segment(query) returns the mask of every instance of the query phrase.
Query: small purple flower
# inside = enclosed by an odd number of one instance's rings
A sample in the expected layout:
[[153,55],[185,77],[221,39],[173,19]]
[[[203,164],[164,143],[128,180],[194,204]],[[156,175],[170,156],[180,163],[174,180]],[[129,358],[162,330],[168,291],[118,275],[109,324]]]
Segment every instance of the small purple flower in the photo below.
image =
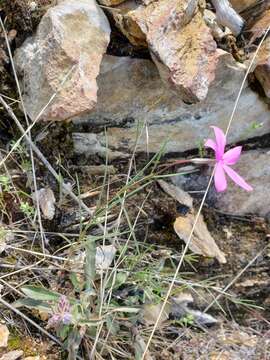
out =
[[62,322],[65,326],[66,325],[70,324],[72,319],[72,315],[69,313],[64,313],[64,315],[62,317]]
[[66,296],[62,295],[59,300],[58,304],[54,310],[52,317],[49,319],[48,323],[48,327],[56,327],[60,325],[61,323],[65,325],[66,325],[70,324],[72,320],[72,316],[70,312],[70,304]]
[[226,136],[220,128],[214,126],[210,126],[214,129],[216,141],[209,139],[206,141],[205,146],[214,150],[215,152],[216,163],[214,171],[214,179],[215,187],[218,192],[222,192],[226,190],[227,186],[227,181],[225,173],[239,186],[248,191],[252,191],[253,189],[250,185],[246,183],[244,179],[229,166],[236,164],[239,160],[242,149],[242,147],[238,146],[229,150],[230,151],[225,152],[226,140]]

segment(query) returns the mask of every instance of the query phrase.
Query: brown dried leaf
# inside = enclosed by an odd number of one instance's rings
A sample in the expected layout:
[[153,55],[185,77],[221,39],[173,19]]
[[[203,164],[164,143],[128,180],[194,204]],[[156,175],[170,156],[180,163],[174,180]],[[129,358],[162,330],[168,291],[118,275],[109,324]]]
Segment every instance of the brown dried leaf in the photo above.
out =
[[0,325],[0,348],[5,347],[9,346],[8,345],[9,330],[8,329],[6,325]]
[[164,192],[165,192],[181,204],[187,206],[188,208],[192,208],[193,206],[193,200],[191,196],[180,188],[180,187],[174,185],[166,182],[162,180],[158,180],[158,184],[160,185]]
[[[212,257],[216,258],[222,264],[226,263],[226,259],[224,254],[218,247],[213,238],[209,232],[202,216],[200,215],[195,228],[193,236],[189,245],[190,250],[197,254],[202,255],[208,257]],[[175,221],[174,225],[174,229],[178,236],[187,243],[190,234],[195,220],[195,216],[192,212],[183,217],[178,217]]]
[[37,194],[35,193],[34,192],[33,197],[34,201],[36,201],[38,195],[39,204],[43,215],[45,219],[52,220],[55,214],[55,201],[56,203],[55,197],[53,191],[49,188],[43,188],[39,190],[38,189]]

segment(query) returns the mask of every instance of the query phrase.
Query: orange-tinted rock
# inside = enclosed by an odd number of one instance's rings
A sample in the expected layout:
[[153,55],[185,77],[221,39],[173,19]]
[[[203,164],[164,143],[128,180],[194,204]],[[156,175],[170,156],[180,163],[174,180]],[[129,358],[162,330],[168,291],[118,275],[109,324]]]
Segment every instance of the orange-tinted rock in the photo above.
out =
[[64,0],[58,5],[49,9],[40,22],[35,36],[27,40],[17,52],[15,57],[16,67],[22,78],[23,97],[26,110],[31,119],[35,120],[42,110],[46,107],[39,119],[58,121],[68,119],[87,112],[93,108],[97,99],[97,89],[96,78],[99,73],[100,64],[110,39],[110,27],[107,19],[100,7],[96,4],[95,0]]
[[179,94],[184,101],[191,103],[197,102],[205,99],[209,86],[215,78],[215,73],[218,60],[218,53],[216,50],[216,44],[212,36],[211,31],[206,25],[201,14],[197,8],[197,0],[186,0],[182,1],[174,0],[160,0],[147,2],[148,5],[137,5],[135,1],[130,0],[124,3],[118,8],[119,12],[113,12],[114,17],[118,26],[131,42],[135,45],[149,47],[152,57],[158,68],[163,81]]

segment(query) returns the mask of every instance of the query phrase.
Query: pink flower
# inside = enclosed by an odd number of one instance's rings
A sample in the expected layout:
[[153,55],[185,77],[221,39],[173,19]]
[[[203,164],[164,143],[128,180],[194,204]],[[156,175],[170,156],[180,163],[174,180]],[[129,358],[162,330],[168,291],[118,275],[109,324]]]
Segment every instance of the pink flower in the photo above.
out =
[[209,139],[206,141],[205,146],[214,150],[215,152],[216,163],[214,171],[214,179],[215,187],[218,192],[222,192],[226,190],[227,186],[227,181],[225,173],[238,185],[247,191],[253,191],[252,187],[246,183],[244,179],[233,170],[230,166],[236,164],[239,160],[242,149],[242,147],[240,146],[235,147],[224,153],[226,144],[226,136],[220,128],[214,126],[210,126],[214,129],[216,141]]
[[72,319],[72,315],[70,312],[70,305],[69,301],[65,295],[62,295],[59,299],[59,300],[56,306],[53,310],[53,314],[51,318],[49,319],[48,324],[48,328],[54,327],[56,328],[61,324],[67,325],[71,323]]

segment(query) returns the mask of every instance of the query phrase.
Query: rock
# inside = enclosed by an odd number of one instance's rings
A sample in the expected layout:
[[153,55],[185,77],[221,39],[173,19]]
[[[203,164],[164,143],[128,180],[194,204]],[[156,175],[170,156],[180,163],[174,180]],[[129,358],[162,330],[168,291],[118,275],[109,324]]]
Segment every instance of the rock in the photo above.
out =
[[[238,187],[229,180],[227,191],[225,193],[217,194],[213,186],[208,196],[207,201],[210,205],[223,212],[238,215],[254,214],[262,216],[266,216],[270,211],[270,197],[266,195],[266,189],[268,189],[270,181],[270,169],[269,165],[270,159],[270,152],[257,150],[253,150],[242,154],[240,160],[234,167],[235,170],[240,173],[243,178],[253,187],[253,191],[247,192]],[[209,180],[210,168],[208,174],[202,173],[200,175],[180,176],[172,179],[175,185],[178,185],[186,191],[197,190],[201,191],[206,189],[206,185]]]
[[[101,67],[101,72],[97,80],[99,88],[97,104],[91,115],[79,118],[76,123],[86,122],[100,129],[100,133],[92,135],[101,143],[104,151],[106,147],[106,138],[102,132],[104,126],[108,126],[107,135],[109,148],[124,153],[132,152],[136,141],[137,134],[141,132],[141,136],[137,140],[137,151],[154,153],[160,151],[162,144],[166,141],[165,152],[181,152],[195,148],[209,136],[209,125],[216,125],[225,130],[242,81],[246,70],[245,66],[236,62],[229,54],[223,53],[220,59],[214,84],[210,87],[207,99],[198,104],[187,105],[176,95],[164,87],[154,64],[148,60],[106,56]],[[261,135],[270,132],[269,111],[267,105],[246,85],[242,93],[229,137],[229,142],[234,142]],[[148,130],[147,138],[145,130],[141,129],[143,124],[147,124]],[[254,121],[263,125],[253,130]],[[85,143],[84,148],[86,152],[89,146]],[[138,130],[138,123],[142,124]],[[85,133],[84,137],[91,136]]]
[[264,90],[265,94],[269,99],[270,97],[270,38],[267,38],[262,45],[260,49],[257,57],[256,66],[254,72],[254,74],[257,79],[260,83]]
[[270,157],[270,152],[254,151],[250,151],[243,154],[240,160],[239,165],[235,166],[236,169],[247,182],[253,186],[253,191],[248,193],[236,187],[232,184],[228,187],[228,191],[223,195],[219,195],[217,202],[217,207],[223,211],[239,215],[249,214],[250,213],[265,216],[270,210],[270,197],[265,194],[266,189],[269,187],[270,179],[270,169],[269,165]]
[[119,12],[113,11],[112,12],[118,26],[134,45],[141,46],[148,46],[152,57],[158,68],[161,76],[165,84],[175,90],[184,101],[191,103],[197,102],[202,100],[206,97],[209,85],[211,84],[215,77],[216,68],[220,53],[217,50],[216,44],[212,36],[211,31],[207,26],[200,11],[197,11],[197,0],[188,0],[180,1],[176,0],[164,1],[165,0],[152,1],[145,6],[136,4],[135,0],[130,1],[119,6]]
[[[24,90],[23,97],[26,110],[33,121],[49,102],[40,119],[57,121],[65,120],[84,113],[92,109],[96,102],[97,90],[96,78],[99,72],[100,64],[110,39],[110,27],[107,19],[100,8],[94,0],[65,0],[58,5],[49,9],[40,22],[35,36],[26,40],[22,47],[16,51],[15,62],[17,70],[23,77],[22,86]],[[55,93],[58,94],[52,99]]]
[[79,155],[84,155],[87,157],[94,155],[98,155],[103,158],[106,159],[107,155],[109,160],[112,160],[125,157],[125,154],[117,151],[112,151],[105,146],[100,143],[96,134],[80,133],[73,133],[74,152]]

